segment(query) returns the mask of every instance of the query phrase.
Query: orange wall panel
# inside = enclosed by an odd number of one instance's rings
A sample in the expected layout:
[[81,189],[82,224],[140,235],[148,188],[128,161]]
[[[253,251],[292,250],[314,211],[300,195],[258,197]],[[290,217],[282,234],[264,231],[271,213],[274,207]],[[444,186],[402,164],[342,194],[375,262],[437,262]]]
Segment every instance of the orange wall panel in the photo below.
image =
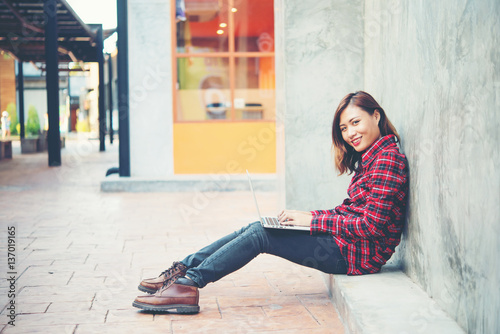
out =
[[6,110],[8,104],[12,103],[16,104],[16,91],[15,68],[15,62],[13,58],[6,54],[0,54],[0,112]]
[[276,173],[276,137],[275,122],[200,122],[198,123],[174,123],[174,174],[207,174],[214,173],[237,174],[244,173],[246,169],[253,173]]

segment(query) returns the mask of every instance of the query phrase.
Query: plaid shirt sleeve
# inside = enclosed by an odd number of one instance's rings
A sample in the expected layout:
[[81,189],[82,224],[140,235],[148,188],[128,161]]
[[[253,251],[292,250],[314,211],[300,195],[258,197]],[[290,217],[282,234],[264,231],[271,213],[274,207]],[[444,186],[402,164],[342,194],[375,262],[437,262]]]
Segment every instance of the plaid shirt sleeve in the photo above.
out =
[[391,219],[391,213],[395,204],[401,195],[401,187],[405,184],[406,180],[405,163],[401,159],[399,155],[391,151],[385,151],[376,157],[372,165],[367,172],[368,173],[367,184],[359,185],[367,188],[368,193],[361,196],[366,200],[362,200],[355,198],[351,198],[350,204],[356,206],[357,202],[364,202],[363,207],[353,209],[360,214],[343,214],[342,210],[322,210],[312,211],[313,218],[311,222],[311,233],[318,232],[325,232],[340,236],[347,239],[368,239],[384,237],[387,224]]

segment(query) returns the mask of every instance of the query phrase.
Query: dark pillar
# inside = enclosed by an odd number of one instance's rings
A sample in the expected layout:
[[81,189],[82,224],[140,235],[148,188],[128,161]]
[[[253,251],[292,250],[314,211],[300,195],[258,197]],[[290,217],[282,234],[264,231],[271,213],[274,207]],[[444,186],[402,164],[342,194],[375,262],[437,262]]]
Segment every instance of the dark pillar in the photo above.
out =
[[114,135],[113,124],[113,70],[112,57],[110,53],[108,56],[108,86],[109,116],[109,136],[110,144],[113,144]]
[[48,130],[48,162],[49,166],[61,166],[61,157],[59,119],[59,88],[58,65],[58,46],[57,15],[57,0],[44,0],[45,26],[45,47],[46,69],[46,78],[47,100],[49,129]]
[[18,111],[19,117],[18,117],[20,125],[20,138],[23,139],[25,138],[25,126],[24,113],[25,109],[24,104],[24,82],[23,67],[23,63],[22,61],[18,61],[18,86],[19,106]]
[[96,36],[96,41],[97,59],[99,71],[98,103],[99,111],[99,133],[100,151],[105,151],[106,118],[105,97],[104,67],[103,42],[103,32],[102,25],[98,25]]
[[117,30],[118,34],[117,45],[118,52],[117,57],[117,62],[118,68],[117,72],[118,76],[118,97],[119,119],[119,173],[121,177],[126,176],[130,176],[130,149],[129,126],[129,88],[128,65],[128,25],[127,0],[117,0]]

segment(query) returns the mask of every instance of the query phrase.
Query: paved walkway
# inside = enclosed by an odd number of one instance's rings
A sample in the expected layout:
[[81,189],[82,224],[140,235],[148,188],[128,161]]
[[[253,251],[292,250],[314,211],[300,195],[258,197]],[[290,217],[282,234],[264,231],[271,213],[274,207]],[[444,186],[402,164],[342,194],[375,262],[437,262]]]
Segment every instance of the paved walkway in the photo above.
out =
[[[141,278],[156,276],[174,261],[218,238],[254,220],[255,214],[250,192],[204,193],[100,193],[99,185],[107,169],[118,165],[117,143],[102,154],[98,152],[98,142],[84,139],[68,140],[63,151],[63,167],[47,168],[47,153],[20,156],[18,142],[14,146],[14,160],[0,160],[0,271],[2,279],[0,283],[0,333],[299,333],[343,333],[343,327],[331,302],[321,273],[289,263],[285,260],[268,255],[261,255],[244,268],[200,290],[201,313],[194,315],[156,315],[140,312],[130,304],[141,292],[136,289]],[[9,226],[15,226],[15,268],[7,268],[7,232]],[[275,209],[276,193],[259,193],[264,212]],[[16,272],[15,298],[9,298],[9,282],[5,279],[10,271]],[[10,299],[15,301],[15,327],[8,324]]]

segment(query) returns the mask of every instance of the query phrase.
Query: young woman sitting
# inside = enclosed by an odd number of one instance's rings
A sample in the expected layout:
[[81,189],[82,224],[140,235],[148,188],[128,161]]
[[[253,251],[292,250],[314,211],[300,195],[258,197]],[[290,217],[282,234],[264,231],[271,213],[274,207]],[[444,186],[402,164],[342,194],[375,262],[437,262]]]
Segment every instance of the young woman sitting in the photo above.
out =
[[[278,216],[281,224],[308,226],[311,232],[263,228],[260,222],[255,222],[222,238],[177,262],[155,278],[142,280],[138,289],[151,295],[137,296],[132,305],[151,312],[199,313],[199,289],[241,268],[261,253],[276,255],[298,264],[313,267],[325,273],[355,275],[375,273],[390,259],[400,241],[404,222],[406,198],[408,193],[408,171],[406,158],[398,149],[399,136],[380,105],[366,92],[360,91],[344,96],[335,113],[332,128],[332,137],[335,155],[335,164],[340,173],[355,173],[348,188],[348,198],[340,205],[330,210],[319,210],[308,212],[292,210],[282,210]],[[318,246],[328,250],[320,257],[316,256]]]

